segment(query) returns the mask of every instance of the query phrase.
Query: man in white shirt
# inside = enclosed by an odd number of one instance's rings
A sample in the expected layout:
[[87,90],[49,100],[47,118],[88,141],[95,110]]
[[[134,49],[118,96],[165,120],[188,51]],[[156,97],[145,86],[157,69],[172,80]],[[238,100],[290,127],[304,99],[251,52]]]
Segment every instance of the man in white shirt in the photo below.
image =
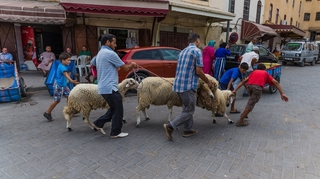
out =
[[[256,62],[258,62],[259,58],[259,47],[256,46],[252,48],[253,51],[245,53],[245,54],[240,57],[241,60],[240,64],[244,62],[246,62],[249,66],[249,67],[244,76],[247,77],[253,72],[253,67]],[[248,97],[249,95],[247,91],[246,90],[245,88],[243,95],[243,97]]]

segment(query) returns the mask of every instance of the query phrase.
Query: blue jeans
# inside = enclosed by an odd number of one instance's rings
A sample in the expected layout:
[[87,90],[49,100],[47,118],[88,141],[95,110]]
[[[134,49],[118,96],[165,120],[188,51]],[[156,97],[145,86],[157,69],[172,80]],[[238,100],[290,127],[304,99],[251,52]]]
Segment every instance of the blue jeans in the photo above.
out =
[[112,94],[101,94],[102,96],[107,102],[110,107],[108,111],[103,115],[97,119],[94,123],[97,127],[102,128],[106,122],[112,122],[111,131],[110,135],[113,136],[115,136],[121,133],[122,124],[123,114],[123,108],[122,97],[120,93],[118,92],[112,91]]

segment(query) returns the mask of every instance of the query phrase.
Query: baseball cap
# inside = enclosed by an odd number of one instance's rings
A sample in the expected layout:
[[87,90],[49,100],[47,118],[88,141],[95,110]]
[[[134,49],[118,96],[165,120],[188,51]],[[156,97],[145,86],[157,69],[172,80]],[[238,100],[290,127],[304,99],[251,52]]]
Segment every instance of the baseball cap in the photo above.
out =
[[255,46],[255,48],[254,46],[252,50],[259,50],[259,47]]

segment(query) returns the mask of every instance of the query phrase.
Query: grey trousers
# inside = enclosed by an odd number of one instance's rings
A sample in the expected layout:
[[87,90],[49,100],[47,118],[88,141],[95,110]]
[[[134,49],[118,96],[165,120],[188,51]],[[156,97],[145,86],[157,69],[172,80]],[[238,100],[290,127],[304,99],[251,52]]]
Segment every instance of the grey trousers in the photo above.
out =
[[178,129],[179,126],[183,125],[183,130],[185,131],[189,131],[192,129],[193,123],[193,115],[195,111],[196,101],[196,97],[195,92],[194,90],[190,90],[185,92],[179,93],[178,94],[182,102],[182,105],[183,109],[182,113],[178,116],[172,121],[170,123],[174,130]]

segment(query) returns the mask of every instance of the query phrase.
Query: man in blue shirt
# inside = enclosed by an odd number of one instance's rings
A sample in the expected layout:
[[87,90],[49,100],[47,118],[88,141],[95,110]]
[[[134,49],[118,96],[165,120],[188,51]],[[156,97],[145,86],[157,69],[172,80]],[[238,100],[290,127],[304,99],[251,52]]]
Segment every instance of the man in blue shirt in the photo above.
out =
[[[238,79],[238,77],[241,81],[242,77],[242,74],[246,72],[247,71],[249,67],[247,63],[244,62],[243,64],[242,62],[238,68],[232,68],[226,71],[223,75],[219,82],[220,89],[223,90],[229,90],[233,91],[234,89],[232,83]],[[231,105],[230,113],[239,113],[241,112],[234,108],[235,102],[235,100],[234,99]]]
[[98,91],[110,106],[109,110],[102,116],[95,121],[94,122],[93,127],[97,130],[103,134],[105,134],[103,127],[106,122],[112,122],[110,138],[120,138],[128,136],[128,133],[121,132],[123,115],[123,108],[122,97],[118,90],[118,68],[127,71],[131,70],[137,67],[137,63],[133,62],[129,64],[125,64],[114,51],[116,47],[116,37],[111,34],[104,34],[101,38],[101,42],[102,46],[99,52],[96,57],[96,63],[98,86]]
[[180,52],[177,66],[176,70],[176,74],[173,86],[173,91],[178,93],[178,94],[182,102],[183,112],[168,124],[164,124],[164,128],[167,136],[169,140],[173,140],[172,135],[173,130],[178,129],[179,126],[183,125],[183,129],[184,131],[182,135],[183,137],[187,137],[192,136],[197,134],[199,131],[192,129],[193,123],[193,115],[195,110],[196,102],[196,97],[195,93],[197,88],[199,77],[208,84],[211,89],[212,84],[207,78],[202,70],[203,65],[202,56],[202,51],[198,48],[200,44],[200,36],[195,33],[191,33],[188,37],[189,46]]
[[9,53],[8,52],[7,48],[4,47],[2,50],[2,53],[0,53],[0,61],[7,62],[13,62],[13,56]]

